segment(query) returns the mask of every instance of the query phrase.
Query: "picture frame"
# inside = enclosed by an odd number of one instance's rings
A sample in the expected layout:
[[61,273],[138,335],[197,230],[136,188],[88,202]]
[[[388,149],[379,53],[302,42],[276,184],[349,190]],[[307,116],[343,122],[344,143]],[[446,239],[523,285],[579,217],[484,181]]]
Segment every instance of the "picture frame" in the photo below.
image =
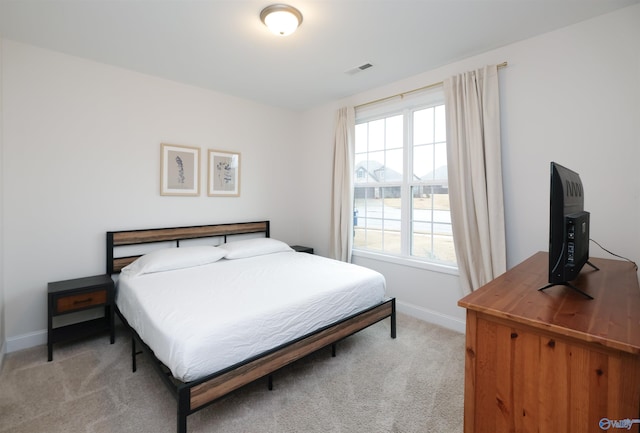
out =
[[200,148],[188,146],[161,143],[161,159],[160,194],[164,196],[200,196]]
[[208,154],[208,196],[217,196],[238,197],[240,193],[241,154],[237,152],[233,152],[209,149]]

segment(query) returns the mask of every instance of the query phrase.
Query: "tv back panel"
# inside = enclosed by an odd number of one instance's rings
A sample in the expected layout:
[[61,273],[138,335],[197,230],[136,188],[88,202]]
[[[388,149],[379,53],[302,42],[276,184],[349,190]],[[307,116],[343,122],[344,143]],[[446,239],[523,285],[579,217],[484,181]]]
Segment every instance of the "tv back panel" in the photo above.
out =
[[588,262],[589,254],[589,236],[590,214],[584,210],[584,191],[580,176],[575,172],[555,162],[551,162],[550,214],[549,239],[549,254],[548,285],[540,289],[541,290],[557,285],[563,285],[576,290],[590,298],[591,297],[574,286],[571,282],[576,279],[585,264],[597,268]]

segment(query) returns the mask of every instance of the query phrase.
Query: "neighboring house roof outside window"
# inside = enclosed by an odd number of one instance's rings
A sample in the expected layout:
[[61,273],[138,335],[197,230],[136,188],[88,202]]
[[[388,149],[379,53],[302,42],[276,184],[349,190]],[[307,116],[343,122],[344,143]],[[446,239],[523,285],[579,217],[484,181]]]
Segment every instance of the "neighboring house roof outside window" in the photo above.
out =
[[420,180],[424,181],[441,180],[447,180],[448,178],[448,172],[447,167],[446,165],[438,167],[435,171],[427,173],[423,176],[420,177]]
[[367,160],[367,161],[363,161],[357,164],[355,168],[356,174],[356,182],[366,183],[367,182],[402,182],[402,175],[396,171],[383,165],[379,161]]
[[[371,160],[358,162],[355,167],[356,177],[355,181],[359,183],[392,182],[401,182],[403,178],[401,174],[377,161]],[[433,171],[421,176],[414,175],[414,180],[428,181],[439,180],[448,180],[448,174],[447,165],[438,167],[435,171]]]

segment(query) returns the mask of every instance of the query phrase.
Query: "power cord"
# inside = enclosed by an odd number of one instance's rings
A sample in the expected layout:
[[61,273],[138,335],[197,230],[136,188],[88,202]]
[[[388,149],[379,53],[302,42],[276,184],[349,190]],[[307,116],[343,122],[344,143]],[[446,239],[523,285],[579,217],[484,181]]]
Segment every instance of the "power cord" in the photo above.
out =
[[605,248],[599,243],[593,239],[590,238],[590,241],[594,243],[606,252],[614,256],[625,260],[633,264],[635,268],[636,271],[638,271],[638,265],[633,261],[628,258],[619,255],[612,252]]

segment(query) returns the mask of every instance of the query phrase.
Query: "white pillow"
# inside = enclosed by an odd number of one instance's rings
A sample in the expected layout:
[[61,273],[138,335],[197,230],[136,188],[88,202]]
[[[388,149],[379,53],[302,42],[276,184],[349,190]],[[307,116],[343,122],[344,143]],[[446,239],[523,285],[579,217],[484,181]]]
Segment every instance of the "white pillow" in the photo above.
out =
[[198,266],[215,262],[225,257],[226,251],[220,248],[212,246],[189,246],[191,247],[169,248],[157,250],[142,256],[121,270],[129,276],[135,276],[144,274]]
[[230,242],[220,245],[218,248],[226,250],[227,252],[224,259],[234,259],[245,258],[279,252],[295,251],[284,242],[270,238],[256,238],[254,239],[248,239]]

